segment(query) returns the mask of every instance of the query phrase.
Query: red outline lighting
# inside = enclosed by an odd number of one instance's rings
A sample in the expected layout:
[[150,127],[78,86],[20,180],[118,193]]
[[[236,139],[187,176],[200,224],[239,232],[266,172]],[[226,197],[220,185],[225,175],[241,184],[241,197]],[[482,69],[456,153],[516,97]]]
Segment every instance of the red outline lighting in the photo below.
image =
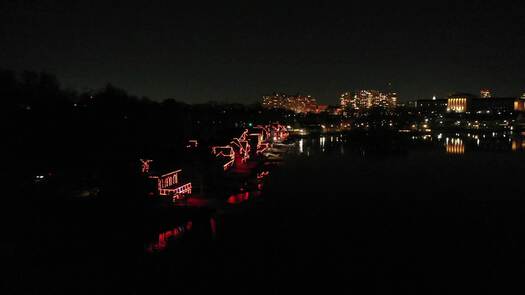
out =
[[140,159],[142,165],[141,170],[141,172],[145,174],[149,173],[150,167],[151,162],[153,162],[153,160],[148,160],[150,159],[144,160],[145,159]]
[[[216,146],[212,147],[212,154],[216,156],[217,157],[223,157],[229,159],[228,162],[227,162],[223,165],[224,171],[226,171],[232,167],[233,167],[235,160],[235,152],[232,146],[228,145],[226,146]],[[227,150],[227,152],[223,151],[217,151],[218,149],[222,149]]]
[[190,220],[184,224],[177,227],[171,230],[166,231],[159,234],[156,241],[147,247],[147,252],[154,253],[152,252],[162,251],[166,249],[167,245],[170,240],[176,240],[183,236],[187,232],[191,230],[193,226],[193,222]]
[[247,129],[241,136],[240,138],[235,138],[231,141],[231,145],[235,146],[238,150],[238,154],[241,158],[242,162],[246,162],[250,157],[250,155],[251,147],[249,143],[246,139]]
[[286,128],[285,126],[278,124],[274,124],[272,127],[273,130],[276,138],[277,138],[277,140],[283,141],[287,139],[289,135],[289,133]]
[[190,148],[197,148],[198,146],[198,140],[188,140],[188,145],[185,147]]
[[191,182],[183,184],[179,183],[179,175],[183,170],[177,170],[172,172],[165,174],[161,176],[150,176],[151,179],[157,179],[157,186],[158,192],[160,196],[171,196],[174,201],[182,199],[187,195],[192,194],[192,186]]

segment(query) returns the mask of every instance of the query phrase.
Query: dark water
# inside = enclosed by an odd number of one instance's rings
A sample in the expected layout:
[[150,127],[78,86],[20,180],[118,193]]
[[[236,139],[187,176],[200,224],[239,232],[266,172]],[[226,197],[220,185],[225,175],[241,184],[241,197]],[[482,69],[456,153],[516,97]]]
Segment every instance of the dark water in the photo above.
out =
[[295,140],[297,144],[280,167],[273,169],[261,193],[246,192],[228,199],[228,205],[218,210],[130,216],[81,208],[72,216],[58,210],[53,213],[69,222],[52,230],[38,221],[31,222],[32,228],[18,234],[20,238],[27,234],[33,238],[17,254],[17,259],[10,264],[10,290],[26,290],[20,293],[68,292],[92,294],[105,292],[135,294],[219,293],[264,293],[335,292],[435,294],[458,292],[473,292],[507,293],[521,290],[525,255],[525,183],[523,173],[525,157],[523,140],[518,134],[436,134],[429,136],[313,136]]

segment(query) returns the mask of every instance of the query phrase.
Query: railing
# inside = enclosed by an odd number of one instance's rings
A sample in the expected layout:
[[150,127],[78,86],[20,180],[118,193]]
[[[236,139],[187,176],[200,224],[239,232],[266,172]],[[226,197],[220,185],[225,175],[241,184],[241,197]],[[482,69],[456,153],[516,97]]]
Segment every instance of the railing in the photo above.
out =
[[159,189],[159,194],[163,196],[170,196],[168,195],[178,196],[186,194],[191,194],[192,192],[192,184],[190,183],[188,183],[181,186],[176,187],[172,188],[167,188]]
[[224,171],[226,171],[232,167],[233,167],[234,163],[235,160],[231,160],[229,161],[225,164],[223,166]]

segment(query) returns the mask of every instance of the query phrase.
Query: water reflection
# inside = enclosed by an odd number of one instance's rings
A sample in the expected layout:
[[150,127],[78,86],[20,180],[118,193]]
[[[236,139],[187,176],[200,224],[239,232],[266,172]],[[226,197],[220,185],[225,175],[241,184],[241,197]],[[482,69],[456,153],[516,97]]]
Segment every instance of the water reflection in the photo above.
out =
[[213,238],[216,238],[217,232],[217,226],[216,219],[213,217],[211,217],[210,220],[210,225],[211,233]]
[[[293,148],[294,153],[303,157],[310,155],[323,154],[338,157],[346,157],[354,155],[371,158],[378,154],[386,154],[393,151],[403,154],[420,151],[443,154],[459,155],[453,159],[458,159],[467,152],[471,154],[477,151],[518,152],[525,152],[525,138],[519,134],[505,133],[482,133],[478,134],[466,133],[442,133],[433,134],[403,134],[386,137],[354,136],[350,134],[330,136],[327,141],[328,135],[313,136],[296,140],[298,148]],[[194,219],[196,223],[189,221],[172,229],[158,234],[155,241],[147,247],[147,252],[156,252],[165,250],[172,243],[185,235],[195,226],[190,237],[191,238],[200,232],[202,223],[198,219]],[[268,176],[268,170],[256,174],[257,183],[250,182],[249,190],[243,186],[244,191],[230,195],[226,200],[228,204],[235,205],[247,202],[251,205],[253,200],[257,198],[261,193],[264,178]],[[205,234],[214,238],[217,234],[217,219],[207,216],[204,220]],[[223,223],[219,222],[221,234],[223,231]],[[323,156],[323,160],[330,157]],[[242,208],[251,206],[237,206]]]
[[230,204],[238,204],[249,200],[250,198],[250,192],[247,191],[247,192],[240,193],[232,195],[227,199],[227,202]]
[[[230,195],[227,200],[227,203],[230,204],[234,205],[235,204],[239,204],[250,200],[259,196],[262,193],[258,190],[256,191],[251,191],[253,192],[247,191]],[[262,189],[262,185],[257,187]]]
[[162,232],[163,233],[158,234],[157,240],[149,245],[146,250],[146,251],[151,253],[164,251],[167,247],[169,242],[175,241],[179,239],[186,233],[192,229],[193,225],[193,221],[187,221],[187,222],[170,230]]
[[380,136],[355,136],[351,134],[343,134],[331,136],[321,135],[298,139],[298,147],[297,155],[315,156],[319,154],[337,154],[341,156],[356,154],[363,156],[370,154],[376,154],[387,153],[395,151],[410,152],[433,149],[438,153],[445,153],[453,155],[462,155],[479,151],[488,152],[525,152],[525,137],[518,133],[506,132],[501,132],[473,133],[444,132],[429,134],[400,134],[388,135],[384,137]]
[[463,140],[459,138],[455,138],[451,139],[447,138],[446,141],[446,153],[451,154],[456,154],[460,155],[465,153],[465,146]]
[[511,144],[512,151],[516,152],[517,151],[525,151],[525,140],[524,140],[520,138],[514,138],[516,139],[512,139]]

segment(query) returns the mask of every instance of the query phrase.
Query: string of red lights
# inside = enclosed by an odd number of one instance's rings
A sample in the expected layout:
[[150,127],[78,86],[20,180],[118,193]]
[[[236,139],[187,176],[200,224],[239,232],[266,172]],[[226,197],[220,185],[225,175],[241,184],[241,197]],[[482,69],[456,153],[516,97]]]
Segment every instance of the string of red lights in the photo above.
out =
[[[236,159],[240,159],[240,163],[245,163],[249,160],[252,153],[253,153],[252,144],[256,145],[255,155],[261,155],[272,146],[272,142],[278,142],[286,140],[289,135],[287,128],[279,124],[274,124],[270,125],[259,125],[250,130],[246,128],[239,137],[233,138],[229,145],[217,146],[211,146],[211,152],[216,158],[225,161],[223,165],[223,170],[227,171],[235,165]],[[192,182],[181,183],[179,175],[183,170],[176,170],[160,176],[154,175],[149,175],[149,179],[157,179],[157,188],[159,196],[170,196],[175,201],[183,199],[192,193]],[[153,160],[144,159],[140,159],[141,165],[141,172],[144,174],[149,174]],[[188,141],[187,148],[198,148],[198,141],[193,139]],[[257,173],[257,180],[260,181],[270,173],[267,171]],[[251,140],[255,142],[250,144]]]

